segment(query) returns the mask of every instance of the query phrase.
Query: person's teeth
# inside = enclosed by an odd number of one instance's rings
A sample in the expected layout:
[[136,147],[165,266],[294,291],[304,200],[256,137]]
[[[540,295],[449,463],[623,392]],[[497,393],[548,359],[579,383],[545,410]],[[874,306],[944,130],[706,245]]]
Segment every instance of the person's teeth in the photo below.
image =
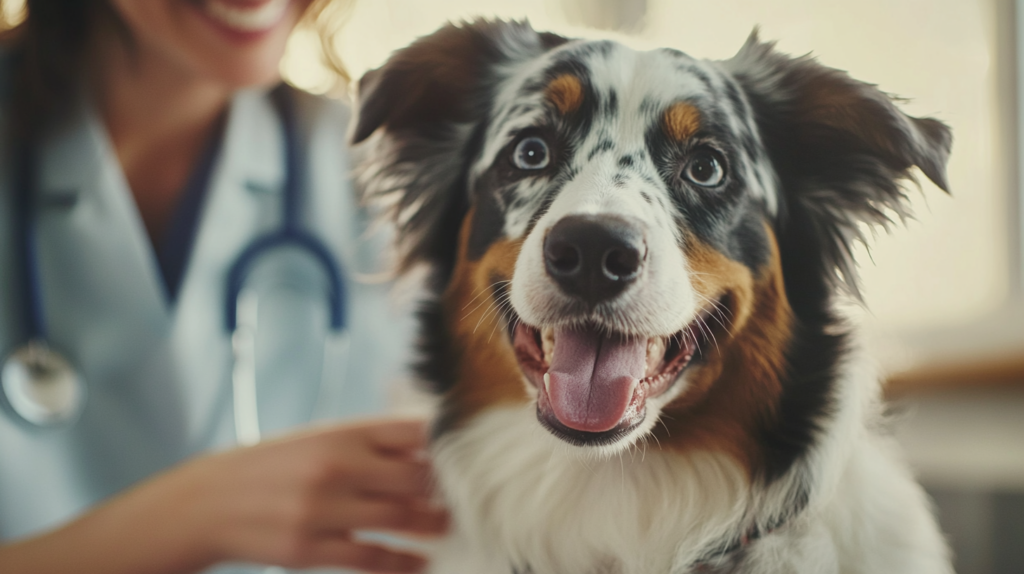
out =
[[261,4],[250,7],[245,7],[220,0],[208,0],[204,5],[207,14],[227,26],[241,31],[250,32],[266,30],[272,27],[278,23],[288,7],[290,0],[270,0]]
[[544,361],[549,364],[553,355],[554,341],[554,327],[545,327],[541,333],[541,341]]

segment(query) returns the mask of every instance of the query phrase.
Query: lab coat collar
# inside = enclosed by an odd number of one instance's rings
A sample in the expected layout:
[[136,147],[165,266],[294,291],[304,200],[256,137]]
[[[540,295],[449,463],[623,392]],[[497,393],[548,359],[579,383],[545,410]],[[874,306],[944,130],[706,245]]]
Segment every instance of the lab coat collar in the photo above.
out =
[[[108,255],[121,263],[126,271],[130,266],[134,284],[143,292],[129,299],[157,299],[165,309],[168,303],[154,250],[109,136],[94,106],[85,98],[62,122],[44,131],[35,209],[51,215],[61,214],[71,220],[87,220],[96,227],[79,231],[117,233],[116,249]],[[276,114],[264,90],[244,90],[237,93],[230,103],[221,154],[211,176],[206,200],[197,222],[197,237],[192,249],[202,251],[199,240],[204,236],[224,234],[208,230],[210,205],[232,200],[250,203],[249,208],[255,208],[281,193],[284,178],[283,143]],[[271,224],[272,215],[262,215],[259,228]],[[240,217],[230,216],[222,221],[236,222]]]
[[[66,120],[44,132],[40,149],[35,204],[44,308],[51,326],[64,315],[63,305],[68,298],[58,293],[85,284],[107,285],[102,298],[120,302],[124,309],[149,329],[159,327],[164,317],[162,301],[162,287],[148,238],[117,157],[98,116],[84,101]],[[124,278],[119,281],[111,281],[110,277]]]

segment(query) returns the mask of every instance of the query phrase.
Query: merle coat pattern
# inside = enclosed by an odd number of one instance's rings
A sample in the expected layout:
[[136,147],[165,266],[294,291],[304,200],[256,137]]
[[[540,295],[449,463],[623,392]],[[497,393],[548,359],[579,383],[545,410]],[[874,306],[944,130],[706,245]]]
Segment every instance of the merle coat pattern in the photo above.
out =
[[354,141],[369,140],[360,179],[367,197],[386,204],[398,227],[402,270],[425,264],[434,298],[424,306],[421,376],[442,399],[432,447],[441,488],[454,516],[454,533],[435,553],[434,573],[624,574],[706,572],[949,573],[949,559],[923,494],[878,428],[877,379],[832,308],[840,291],[858,294],[851,248],[865,223],[887,225],[891,215],[906,216],[905,181],[915,166],[943,189],[951,135],[940,121],[907,117],[886,94],[808,57],[790,58],[753,35],[734,58],[724,61],[699,60],[669,48],[640,53],[610,41],[569,40],[517,22],[483,21],[448,26],[414,43],[362,78]]

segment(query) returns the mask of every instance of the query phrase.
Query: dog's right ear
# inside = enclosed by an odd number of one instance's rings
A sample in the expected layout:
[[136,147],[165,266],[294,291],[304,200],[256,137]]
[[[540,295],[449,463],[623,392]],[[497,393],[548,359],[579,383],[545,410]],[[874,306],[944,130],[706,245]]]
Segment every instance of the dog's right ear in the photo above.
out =
[[478,99],[477,92],[483,82],[487,63],[501,60],[501,54],[497,53],[497,41],[507,25],[499,22],[478,21],[460,26],[450,24],[395,53],[383,67],[367,72],[358,84],[358,121],[352,136],[353,143],[360,143],[381,127],[390,132],[421,128],[433,124],[470,122],[474,116],[474,100]]
[[914,178],[911,169],[916,167],[940,188],[947,191],[946,166],[953,140],[949,127],[934,118],[913,118],[900,110],[895,99],[872,85],[855,80],[844,72],[824,66],[810,56],[792,57],[777,51],[773,42],[760,42],[756,29],[735,57],[723,63],[741,85],[753,109],[761,136],[778,178],[781,204],[777,227],[784,264],[794,267],[785,274],[796,285],[798,277],[823,278],[826,286],[841,289],[859,297],[853,243],[866,243],[865,232],[871,224],[887,227],[893,219],[909,217],[909,200],[902,181]]
[[353,144],[369,140],[358,178],[364,199],[383,200],[398,228],[399,271],[405,271],[419,263],[432,264],[444,279],[455,256],[459,225],[470,204],[464,177],[476,153],[472,142],[481,138],[481,126],[507,64],[535,57],[566,40],[556,35],[535,32],[527,23],[483,20],[449,25],[395,53],[381,68],[369,72],[360,80],[357,95],[357,117],[352,135]]

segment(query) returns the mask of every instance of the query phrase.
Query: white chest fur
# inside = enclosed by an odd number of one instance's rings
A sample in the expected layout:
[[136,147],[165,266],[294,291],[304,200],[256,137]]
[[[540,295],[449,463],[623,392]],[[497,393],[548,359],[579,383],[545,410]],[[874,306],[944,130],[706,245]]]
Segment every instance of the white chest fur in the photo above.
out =
[[[673,574],[686,572],[711,549],[741,534],[757,513],[762,519],[789,504],[799,469],[768,489],[752,486],[737,463],[724,455],[704,452],[681,455],[642,445],[613,456],[590,453],[563,443],[537,424],[532,405],[492,409],[441,438],[434,447],[435,468],[454,519],[453,533],[436,548],[430,571],[436,574]],[[928,500],[888,441],[860,425],[857,407],[834,421],[815,456],[814,493],[798,517],[744,551],[743,565],[726,572],[880,574],[951,574],[945,545],[928,510]]]
[[697,559],[702,551],[732,534],[748,506],[749,485],[741,468],[728,457],[709,453],[667,454],[641,446],[616,456],[590,455],[553,437],[537,423],[532,405],[495,409],[475,418],[469,425],[441,438],[434,450],[436,470],[455,522],[455,533],[439,551],[432,570],[440,574],[507,574],[528,566],[533,574],[614,572],[624,574],[642,574],[672,571]]

